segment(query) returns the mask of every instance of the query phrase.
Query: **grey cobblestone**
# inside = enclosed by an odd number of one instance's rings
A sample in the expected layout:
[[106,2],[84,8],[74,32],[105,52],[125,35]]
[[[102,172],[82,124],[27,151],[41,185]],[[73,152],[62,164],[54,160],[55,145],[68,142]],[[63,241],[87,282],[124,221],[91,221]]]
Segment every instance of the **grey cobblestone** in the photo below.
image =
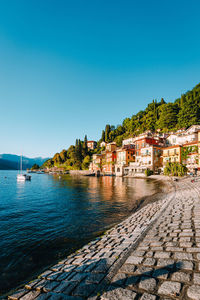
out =
[[110,286],[110,290],[107,292],[102,295],[104,296],[101,296],[101,300],[114,300],[118,299],[125,300],[134,300],[136,298],[137,294],[134,292],[130,290],[121,288],[117,288]]
[[187,291],[187,295],[190,299],[195,300],[200,300],[200,286],[198,285],[193,285],[189,287]]
[[162,283],[158,290],[158,294],[170,296],[178,296],[180,292],[181,286],[181,284],[177,282],[167,281],[166,281]]
[[144,293],[140,299],[141,300],[156,300],[156,296],[151,294]]
[[156,280],[153,278],[148,277],[144,276],[143,277],[142,276],[139,284],[139,288],[147,291],[152,292],[155,290],[156,286]]
[[191,278],[190,274],[181,272],[176,272],[172,274],[172,281],[185,282],[190,282],[190,278]]

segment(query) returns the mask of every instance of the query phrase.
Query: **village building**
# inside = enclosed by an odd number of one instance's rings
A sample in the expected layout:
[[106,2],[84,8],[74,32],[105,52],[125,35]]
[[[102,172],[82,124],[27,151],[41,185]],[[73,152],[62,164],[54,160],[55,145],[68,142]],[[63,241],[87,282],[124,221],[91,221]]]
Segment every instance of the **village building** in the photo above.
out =
[[87,141],[87,145],[88,149],[94,150],[97,146],[97,142],[95,141]]
[[116,154],[116,159],[115,172],[116,176],[123,176],[124,174],[124,168],[129,165],[130,162],[134,162],[135,160],[135,149],[134,145],[127,145],[119,149],[117,149]]
[[158,145],[154,145],[146,144],[145,146],[140,149],[140,155],[136,156],[136,161],[134,162],[130,162],[129,166],[124,169],[124,173],[127,174],[131,175],[135,175],[139,173],[145,173],[145,170],[149,169],[150,170],[154,172],[152,173],[160,173],[162,168],[162,147]]
[[125,139],[122,141],[122,146],[134,144],[135,138],[133,137]]
[[116,151],[106,151],[104,155],[104,158],[102,162],[102,172],[105,174],[113,175],[115,172],[116,155]]
[[165,143],[163,138],[159,139],[161,138],[155,137],[144,137],[146,138],[139,139],[136,141],[135,142],[136,159],[136,162],[139,162],[140,160],[141,154],[141,150],[144,148],[151,146],[151,145],[164,146]]
[[101,148],[106,147],[107,143],[103,141],[100,143],[100,146]]
[[165,167],[168,162],[174,162],[181,163],[181,146],[179,145],[176,145],[172,146],[163,148],[163,167]]
[[102,162],[104,155],[102,154],[94,154],[92,157],[92,161],[89,166],[89,170],[96,173],[97,171],[101,171],[102,169]]
[[198,141],[194,142],[192,142],[190,143],[184,144],[181,151],[182,151],[182,163],[186,165],[187,169],[191,172],[195,171],[194,170],[199,168],[199,160],[198,145]]
[[172,146],[177,145],[181,145],[197,141],[198,139],[198,132],[200,129],[200,125],[192,125],[186,130],[180,130],[175,133],[169,135],[166,140],[167,145]]
[[108,143],[106,146],[106,151],[110,151],[108,152],[112,151],[115,151],[117,147],[116,142],[110,142],[112,143]]

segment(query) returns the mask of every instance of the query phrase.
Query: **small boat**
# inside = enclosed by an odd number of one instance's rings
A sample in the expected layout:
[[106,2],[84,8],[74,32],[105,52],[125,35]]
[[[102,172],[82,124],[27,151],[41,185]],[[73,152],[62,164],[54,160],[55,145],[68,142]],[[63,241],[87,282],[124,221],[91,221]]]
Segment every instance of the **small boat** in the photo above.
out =
[[27,174],[18,174],[17,177],[17,181],[30,181],[31,180],[31,176]]
[[25,174],[22,173],[22,157],[21,155],[20,166],[20,174],[17,174],[17,181],[23,182],[26,181],[30,181],[31,179],[31,175]]

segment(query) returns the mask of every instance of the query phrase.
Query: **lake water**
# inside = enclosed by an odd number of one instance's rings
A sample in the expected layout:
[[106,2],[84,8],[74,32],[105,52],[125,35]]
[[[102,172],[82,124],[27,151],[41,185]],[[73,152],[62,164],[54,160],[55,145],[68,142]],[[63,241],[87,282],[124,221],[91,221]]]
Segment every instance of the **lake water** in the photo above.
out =
[[106,177],[73,177],[66,175],[61,177],[43,174],[32,174],[32,182],[16,182],[17,171],[0,171],[0,294],[7,292],[25,282],[32,279],[50,265],[55,264],[56,262],[82,246],[99,235],[114,224],[118,223],[135,210],[136,202],[141,198],[160,191],[161,187],[157,181],[142,179]]

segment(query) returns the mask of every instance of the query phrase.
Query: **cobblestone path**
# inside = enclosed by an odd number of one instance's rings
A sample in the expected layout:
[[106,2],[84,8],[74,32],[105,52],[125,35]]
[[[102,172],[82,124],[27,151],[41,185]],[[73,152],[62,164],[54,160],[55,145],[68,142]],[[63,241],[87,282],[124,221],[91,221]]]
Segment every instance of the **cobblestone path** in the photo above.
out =
[[199,197],[200,191],[200,182],[191,183],[188,179],[176,184],[176,192],[171,192],[163,196],[161,200],[147,205],[110,230],[102,237],[95,240],[42,274],[35,280],[25,285],[26,286],[8,297],[12,300],[47,299],[65,299],[69,300],[88,299],[121,299],[125,300],[134,299],[149,300],[160,299],[164,300],[171,299],[200,299],[200,201]]
[[101,299],[139,299],[143,300],[168,299],[200,299],[200,200],[199,196],[200,190],[200,182],[191,183],[187,180],[178,184],[176,195],[167,210],[161,216],[153,227],[139,244],[135,251],[133,251],[114,277],[106,292],[101,297]]

